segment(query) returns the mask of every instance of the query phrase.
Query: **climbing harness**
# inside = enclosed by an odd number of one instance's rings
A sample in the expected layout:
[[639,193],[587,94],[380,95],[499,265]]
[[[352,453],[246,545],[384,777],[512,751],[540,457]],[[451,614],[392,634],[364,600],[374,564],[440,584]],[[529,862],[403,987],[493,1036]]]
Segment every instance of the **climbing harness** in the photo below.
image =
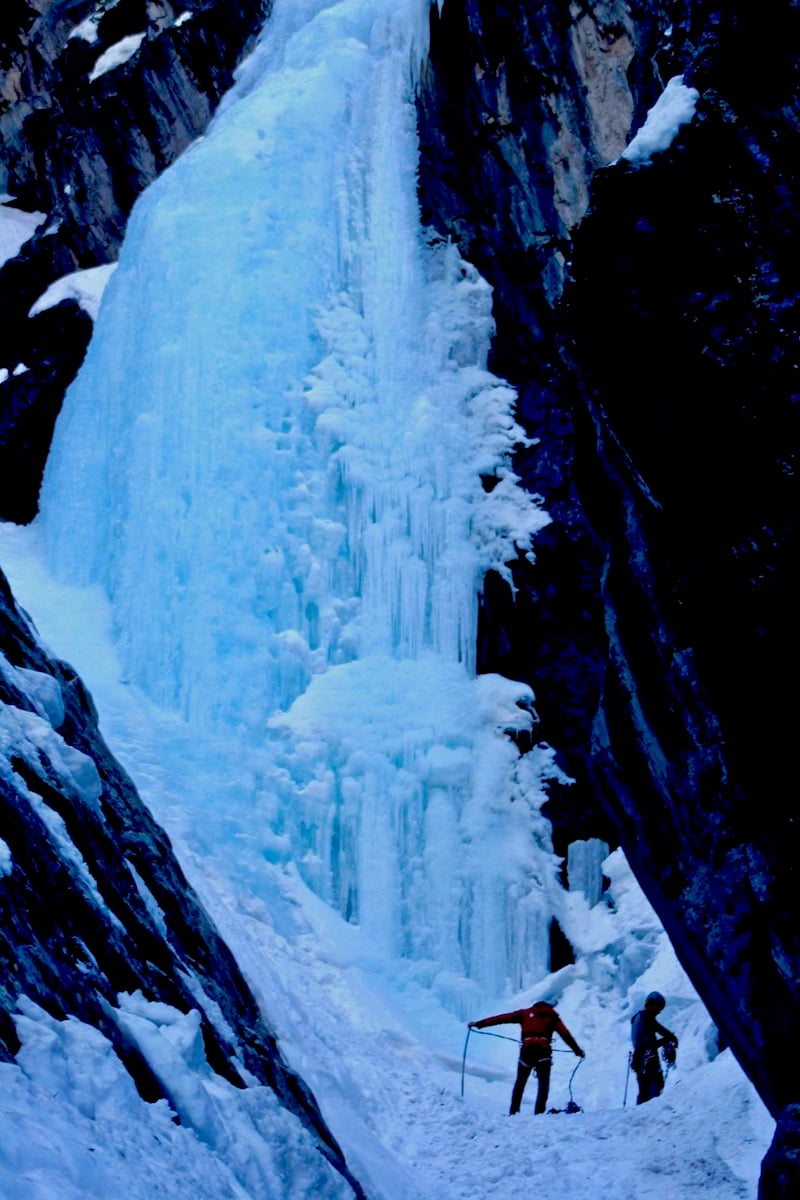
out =
[[[662,1091],[667,1080],[669,1073],[676,1065],[676,1046],[674,1042],[664,1041],[660,1048],[664,1066]],[[629,1052],[628,1056],[623,1103],[626,1108],[629,1080],[632,1068],[633,1052]],[[647,1050],[642,1059],[642,1071],[654,1060],[658,1063],[658,1050]]]
[[628,1067],[626,1075],[624,1096],[623,1101],[623,1107],[626,1107],[627,1100],[628,1086],[631,1070],[634,1069],[637,1074],[637,1080],[641,1074],[648,1070],[653,1061],[658,1062],[658,1051],[650,1049],[643,1052],[640,1059],[640,1066],[637,1068],[633,1068],[634,1051],[630,1051],[628,1055]]

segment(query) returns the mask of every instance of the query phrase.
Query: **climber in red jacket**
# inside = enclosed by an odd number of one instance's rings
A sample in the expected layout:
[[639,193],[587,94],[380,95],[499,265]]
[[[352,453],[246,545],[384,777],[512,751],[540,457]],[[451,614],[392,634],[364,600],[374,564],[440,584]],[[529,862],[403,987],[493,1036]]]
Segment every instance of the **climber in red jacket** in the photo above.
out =
[[470,1022],[468,1027],[478,1029],[501,1024],[519,1024],[521,1028],[521,1046],[516,1079],[511,1097],[510,1116],[519,1112],[525,1087],[532,1070],[536,1071],[538,1086],[535,1108],[535,1114],[544,1113],[548,1099],[552,1058],[551,1040],[554,1033],[558,1033],[578,1057],[585,1058],[585,1053],[561,1020],[554,1007],[546,1002],[540,1001],[527,1008]]

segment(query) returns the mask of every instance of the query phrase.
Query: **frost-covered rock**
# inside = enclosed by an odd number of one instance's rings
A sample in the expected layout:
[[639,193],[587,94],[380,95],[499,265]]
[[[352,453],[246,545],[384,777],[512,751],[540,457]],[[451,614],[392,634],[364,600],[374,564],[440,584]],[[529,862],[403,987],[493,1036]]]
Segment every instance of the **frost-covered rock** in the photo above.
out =
[[[11,12],[4,11],[0,48],[0,179],[11,198],[0,212],[0,372],[11,369],[23,358],[30,366],[30,377],[7,381],[0,395],[0,516],[26,522],[35,515],[38,487],[54,422],[64,393],[82,359],[91,326],[74,273],[114,263],[131,208],[138,195],[204,130],[221,97],[232,82],[234,69],[257,35],[269,6],[266,0],[242,0],[233,7],[222,0],[203,0],[190,11],[170,0],[145,5],[137,0],[55,2],[51,0],[16,0]],[[40,315],[30,309],[49,288],[61,289],[59,309]],[[75,286],[60,286],[68,278]]]
[[[118,1057],[118,1067],[102,1069],[117,1093],[128,1088],[150,1104],[164,1099],[180,1120],[223,1154],[231,1135],[217,1100],[224,1090],[265,1085],[299,1123],[297,1156],[302,1174],[318,1152],[343,1176],[339,1191],[332,1183],[330,1195],[358,1191],[308,1089],[288,1068],[236,963],[187,883],[168,842],[100,737],[91,700],[70,666],[49,657],[0,576],[0,888],[2,978],[0,982],[0,1060],[20,1062],[31,1078],[53,1079],[53,1044],[64,1044],[65,1094],[88,1111],[103,1101],[100,1075],[77,1086],[75,1072],[86,1072],[90,1044]],[[283,1133],[275,1128],[276,1156],[284,1156]]]

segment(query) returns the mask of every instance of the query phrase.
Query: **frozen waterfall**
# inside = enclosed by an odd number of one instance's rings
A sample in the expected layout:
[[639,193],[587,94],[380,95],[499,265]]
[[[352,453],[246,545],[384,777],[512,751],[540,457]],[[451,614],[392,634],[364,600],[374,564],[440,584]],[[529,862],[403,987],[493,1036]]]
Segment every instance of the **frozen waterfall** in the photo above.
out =
[[509,456],[523,435],[513,420],[513,391],[485,369],[492,324],[490,289],[468,263],[421,230],[416,195],[417,149],[413,87],[427,37],[427,0],[276,0],[273,16],[211,128],[142,198],[133,213],[120,261],[106,291],[87,359],[59,418],[40,503],[50,565],[64,579],[106,588],[126,677],[173,718],[186,775],[186,802],[199,835],[228,841],[232,863],[293,870],[387,954],[413,959],[438,994],[457,1011],[543,976],[548,968],[548,932],[558,886],[547,824],[539,812],[553,755],[544,747],[520,757],[509,734],[530,728],[532,694],[524,685],[474,673],[477,603],[483,575],[524,552],[548,517],[517,485]]

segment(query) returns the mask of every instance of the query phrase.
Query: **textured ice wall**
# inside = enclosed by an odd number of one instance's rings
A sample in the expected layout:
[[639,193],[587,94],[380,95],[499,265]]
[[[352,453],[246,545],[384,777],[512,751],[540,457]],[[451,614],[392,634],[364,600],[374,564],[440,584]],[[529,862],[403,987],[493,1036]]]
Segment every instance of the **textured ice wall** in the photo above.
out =
[[[134,211],[118,268],[109,284],[89,354],[61,415],[42,493],[42,517],[51,563],[70,580],[103,582],[111,598],[120,652],[131,682],[183,720],[195,736],[192,771],[207,782],[206,808],[248,814],[256,852],[296,866],[324,898],[369,930],[377,947],[429,963],[431,981],[454,1002],[467,979],[491,995],[545,972],[554,872],[547,827],[538,812],[552,756],[545,750],[520,759],[508,734],[530,728],[532,695],[525,686],[474,674],[477,599],[483,574],[527,548],[547,516],[517,487],[509,456],[521,433],[513,419],[514,392],[485,369],[492,324],[490,288],[452,247],[428,242],[418,222],[413,78],[423,47],[426,5],[380,0],[277,5],[259,47],[211,130],[145,194]],[[211,795],[227,764],[229,784]]]

